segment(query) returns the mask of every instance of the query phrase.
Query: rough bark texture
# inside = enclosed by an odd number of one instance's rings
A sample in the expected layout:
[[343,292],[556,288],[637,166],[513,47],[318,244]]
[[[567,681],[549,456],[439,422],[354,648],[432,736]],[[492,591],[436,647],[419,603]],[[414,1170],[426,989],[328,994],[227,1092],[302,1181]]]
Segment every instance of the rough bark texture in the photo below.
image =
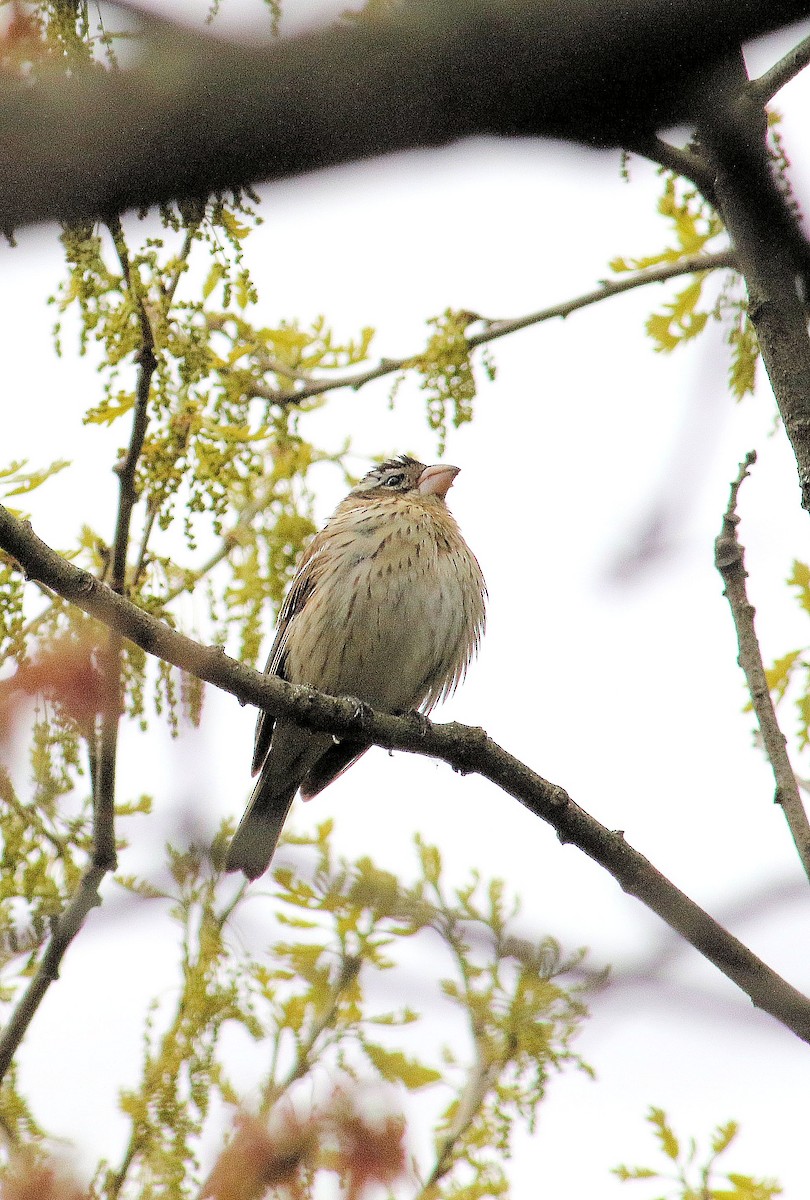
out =
[[749,313],[774,395],[796,458],[804,508],[810,509],[810,340],[807,335],[807,319],[802,299],[808,276],[808,248],[772,177],[766,146],[766,116],[761,104],[750,96],[743,58],[739,53],[719,61],[705,82],[700,136],[715,173],[715,198],[735,249],[738,267],[744,277],[749,299]]

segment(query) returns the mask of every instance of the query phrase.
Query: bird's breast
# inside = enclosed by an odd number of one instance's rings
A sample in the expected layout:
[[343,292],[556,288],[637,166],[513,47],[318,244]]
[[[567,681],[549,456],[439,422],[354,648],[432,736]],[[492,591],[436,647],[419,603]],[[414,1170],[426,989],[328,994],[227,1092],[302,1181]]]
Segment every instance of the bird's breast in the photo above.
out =
[[324,550],[319,578],[304,608],[295,618],[288,634],[287,677],[336,694],[351,694],[374,706],[391,712],[429,705],[460,676],[475,646],[483,617],[482,582],[476,562],[457,530],[417,514],[396,520],[359,520],[347,529],[335,529],[334,543]]

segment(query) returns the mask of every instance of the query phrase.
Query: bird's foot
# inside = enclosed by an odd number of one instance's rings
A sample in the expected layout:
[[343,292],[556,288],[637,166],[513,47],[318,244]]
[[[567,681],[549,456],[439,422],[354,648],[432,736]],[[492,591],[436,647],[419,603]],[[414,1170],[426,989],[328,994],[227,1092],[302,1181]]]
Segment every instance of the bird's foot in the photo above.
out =
[[410,723],[415,726],[417,732],[419,737],[425,738],[430,731],[430,723],[425,714],[420,711],[415,709],[411,709],[405,714]]
[[358,722],[361,729],[367,724],[373,711],[371,707],[364,702],[358,699],[352,698],[354,706],[354,717]]

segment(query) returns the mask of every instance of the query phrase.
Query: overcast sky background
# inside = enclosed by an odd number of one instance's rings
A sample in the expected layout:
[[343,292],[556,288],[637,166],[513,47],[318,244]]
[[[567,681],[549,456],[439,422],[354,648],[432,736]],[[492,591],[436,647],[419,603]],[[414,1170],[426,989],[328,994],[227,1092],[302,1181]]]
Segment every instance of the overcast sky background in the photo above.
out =
[[[718,328],[669,358],[655,354],[643,331],[644,318],[673,292],[672,285],[623,296],[495,343],[498,379],[481,383],[474,424],[450,433],[445,458],[463,468],[448,500],[483,567],[491,600],[483,651],[462,689],[435,716],[478,724],[611,828],[623,829],[630,843],[800,989],[809,990],[810,906],[765,762],[754,748],[730,617],[711,555],[731,481],[747,449],[761,456],[739,502],[751,593],[767,660],[805,643],[808,626],[782,584],[794,557],[810,557],[793,461],[763,373],[757,395],[737,407],[725,394],[726,351]],[[513,1171],[515,1197],[658,1195],[644,1184],[621,1185],[608,1174],[617,1162],[657,1162],[643,1118],[650,1103],[666,1108],[680,1133],[706,1139],[714,1125],[733,1117],[744,1127],[730,1167],[780,1178],[788,1198],[807,1194],[806,1121],[810,1050],[742,997],[597,866],[484,780],[457,777],[444,764],[376,750],[311,805],[295,804],[292,824],[301,831],[333,816],[338,850],[411,875],[414,831],[441,847],[450,879],[460,884],[475,870],[504,878],[523,903],[521,930],[591,949],[594,963],[613,963],[618,983],[599,999],[578,1048],[597,1070],[597,1083],[573,1072],[552,1081],[535,1136],[520,1139]],[[408,355],[425,343],[425,319],[451,306],[498,317],[522,314],[587,291],[608,274],[608,259],[656,251],[669,233],[654,211],[660,183],[651,167],[633,159],[630,186],[620,178],[619,157],[547,143],[479,141],[432,153],[402,155],[261,189],[265,223],[246,243],[268,321],[325,314],[341,335],[376,325],[375,357]],[[20,1059],[41,1120],[78,1145],[83,1164],[104,1152],[115,1162],[125,1133],[113,1107],[118,1086],[136,1082],[145,1002],[174,988],[172,932],[162,911],[124,924],[94,914],[36,1019]],[[5,342],[6,410],[14,415],[3,459],[72,457],[75,464],[30,500],[35,530],[57,548],[69,545],[84,520],[111,537],[117,496],[110,452],[126,435],[81,428],[81,414],[100,393],[92,367],[52,353],[46,297],[62,276],[55,229],[21,232],[17,249],[0,249],[0,320]],[[209,692],[203,728],[173,744],[161,737],[149,763],[137,737],[127,737],[119,786],[156,795],[155,828],[169,833],[189,810],[210,835],[223,815],[238,816],[248,793],[254,714]],[[357,472],[369,455],[406,449],[435,462],[436,449],[416,386],[404,387],[392,412],[386,382],[335,399],[304,428],[333,448],[351,434]],[[807,81],[799,79],[778,97],[800,203],[810,194]],[[796,31],[758,43],[748,54],[751,73],[760,73],[803,35]],[[447,1033],[427,978],[406,1001],[427,1010],[426,1045]],[[344,492],[336,471],[321,469],[318,518],[324,520]],[[620,981],[671,948],[659,977],[630,988]],[[144,842],[120,862],[123,871],[148,868]],[[222,6],[231,27],[251,17],[247,2]],[[657,555],[644,554],[645,531],[658,524]],[[311,20],[312,8],[289,0],[288,9]]]

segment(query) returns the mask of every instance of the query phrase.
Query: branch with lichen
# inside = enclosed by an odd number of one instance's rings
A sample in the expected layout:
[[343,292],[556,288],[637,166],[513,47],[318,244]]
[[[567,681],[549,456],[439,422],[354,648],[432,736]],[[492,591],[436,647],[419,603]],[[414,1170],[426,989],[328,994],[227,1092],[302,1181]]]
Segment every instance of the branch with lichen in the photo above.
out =
[[731,487],[728,507],[723,517],[721,531],[715,543],[715,565],[724,582],[724,594],[728,600],[736,632],[739,650],[738,662],[745,675],[747,688],[762,736],[762,741],[776,784],[775,801],[782,809],[804,870],[810,879],[810,826],[800,794],[799,785],[788,756],[785,737],[780,728],[768,684],[754,621],[755,611],[748,598],[744,562],[744,549],[738,538],[737,530],[740,519],[736,509],[739,490],[757,457],[753,451],[747,454]]

